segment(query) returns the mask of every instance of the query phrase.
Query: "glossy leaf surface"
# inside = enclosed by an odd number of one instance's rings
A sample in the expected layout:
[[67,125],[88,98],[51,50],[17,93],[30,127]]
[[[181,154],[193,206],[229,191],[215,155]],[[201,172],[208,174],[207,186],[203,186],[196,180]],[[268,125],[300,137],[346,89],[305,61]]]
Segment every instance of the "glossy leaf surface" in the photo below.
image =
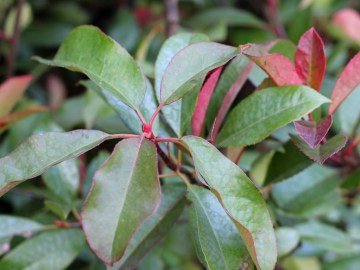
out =
[[19,76],[13,77],[7,80],[0,85],[0,116],[2,116],[8,114],[12,109],[20,98],[22,96],[29,85],[32,79],[32,75],[22,75],[24,76]]
[[332,102],[329,107],[329,114],[332,115],[342,103],[360,83],[360,73],[358,72],[360,69],[360,51],[352,58],[340,75],[333,89],[331,94],[331,98]]
[[295,63],[296,71],[299,76],[307,85],[316,90],[320,91],[325,73],[326,67],[326,63],[325,48],[322,39],[314,28],[312,28],[304,33],[300,39],[297,48],[295,55]]
[[303,84],[303,80],[300,79],[296,72],[295,66],[293,64],[289,59],[282,55],[277,53],[269,54],[260,56],[249,54],[247,52],[243,53],[247,56],[267,73],[270,78],[274,81],[277,86],[294,85],[299,85]]
[[165,71],[161,82],[160,101],[164,104],[169,104],[179,99],[194,88],[198,83],[203,81],[208,72],[218,67],[223,65],[238,54],[240,53],[240,49],[238,48],[211,42],[197,42],[199,43],[192,44],[179,51],[172,59]]
[[217,145],[222,147],[227,146],[244,146],[257,143],[264,139],[277,129],[289,123],[306,115],[322,104],[328,102],[328,99],[314,91],[310,88],[305,86],[286,86],[282,87],[276,87],[268,88],[253,94],[238,104],[230,113],[217,139]]
[[322,119],[317,123],[316,122],[303,120],[294,122],[294,125],[297,132],[302,139],[312,148],[316,148],[325,137],[330,129],[332,124],[332,116],[330,115],[326,117]]
[[84,237],[80,229],[62,229],[60,230],[51,230],[40,234],[22,243],[4,257],[0,262],[0,269],[5,270],[15,270],[13,269],[22,270],[61,270],[66,269],[75,258],[83,247],[85,243]]
[[264,200],[260,192],[241,169],[231,161],[224,156],[211,144],[205,140],[197,137],[189,136],[185,136],[182,140],[188,147],[194,160],[198,175],[207,183],[237,227],[242,237],[253,260],[259,269],[268,270],[273,269],[276,261],[276,245],[275,236],[272,223]]
[[0,215],[0,238],[23,234],[35,231],[41,230],[44,226],[39,223],[34,221],[26,218],[13,216],[5,215]]
[[[194,43],[206,41],[208,40],[207,36],[200,34],[180,33],[169,38],[161,48],[155,64],[155,90],[157,98],[160,102],[160,94],[161,82],[167,67],[176,54],[187,46]],[[195,108],[198,93],[196,92],[200,89],[202,81],[201,80],[195,88],[193,92],[188,94],[184,98],[177,101],[164,107],[162,110],[164,117],[174,132],[180,137],[187,129],[190,123],[192,114]]]
[[195,186],[191,186],[188,197],[193,203],[190,209],[191,213],[190,218],[196,219],[189,224],[195,224],[190,230],[195,231],[199,241],[200,247],[203,253],[207,269],[221,270],[224,269],[228,270],[240,268],[243,262],[248,261],[250,257],[236,227],[221,205],[214,194],[213,194],[207,189]]
[[[111,265],[122,257],[129,242],[140,225],[156,211],[160,203],[161,196],[159,183],[157,173],[157,159],[155,145],[146,139],[142,138],[122,140],[118,143],[110,157],[96,173],[94,177],[93,184],[82,211],[82,225],[88,242],[91,248],[99,258],[107,264]],[[100,236],[98,232],[102,232]]]
[[210,73],[208,77],[204,83],[199,93],[199,94],[195,110],[192,119],[192,126],[193,134],[196,136],[200,136],[203,129],[206,114],[211,98],[212,95],[217,83],[223,67],[219,67]]
[[162,187],[162,199],[161,204],[157,212],[153,215],[141,225],[133,237],[130,241],[128,246],[122,259],[116,263],[113,267],[108,267],[109,270],[124,269],[134,269],[149,250],[161,240],[168,232],[172,227],[172,226],[184,209],[186,202],[185,196],[186,190],[183,186],[171,183],[171,185],[166,185]]
[[47,60],[37,57],[35,59],[44,64],[62,67],[75,71],[81,72],[85,74],[98,85],[110,93],[118,99],[134,109],[138,109],[143,100],[146,90],[145,79],[139,67],[126,50],[113,40],[100,31],[98,28],[91,26],[80,26],[71,31],[61,46],[54,59],[55,60]]
[[33,135],[21,144],[12,152],[6,156],[0,159],[0,196],[23,181],[32,178],[41,174],[50,167],[65,160],[73,158],[93,148],[101,143],[105,140],[110,138],[110,135],[100,131],[90,130],[78,130],[64,133],[58,132],[53,132],[42,134]]
[[320,164],[323,164],[326,160],[339,151],[344,147],[347,141],[347,137],[346,136],[342,134],[338,134],[330,139],[325,144],[321,144],[314,148],[309,147],[300,137],[293,135],[291,135],[291,139],[300,150],[307,156],[311,159]]

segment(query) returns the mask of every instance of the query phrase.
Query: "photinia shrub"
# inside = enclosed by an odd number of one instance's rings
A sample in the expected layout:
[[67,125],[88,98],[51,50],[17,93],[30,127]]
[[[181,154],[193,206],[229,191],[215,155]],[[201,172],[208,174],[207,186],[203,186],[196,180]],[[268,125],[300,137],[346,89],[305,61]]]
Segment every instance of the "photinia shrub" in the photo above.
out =
[[[340,75],[332,91],[330,99],[320,93],[326,68],[325,46],[315,29],[310,29],[300,38],[293,61],[278,53],[267,53],[278,41],[263,45],[247,44],[234,47],[208,41],[206,35],[182,33],[169,38],[164,44],[156,60],[154,81],[149,80],[127,51],[97,28],[90,26],[80,26],[69,34],[52,60],[35,57],[41,63],[85,74],[90,79],[79,82],[97,94],[113,108],[134,133],[128,134],[110,134],[96,130],[78,130],[63,132],[56,126],[45,126],[0,160],[0,196],[24,181],[42,174],[47,186],[62,199],[62,205],[48,201],[48,207],[67,216],[71,208],[80,222],[87,242],[93,253],[111,269],[133,269],[146,254],[169,230],[184,208],[188,206],[188,216],[199,261],[208,269],[274,269],[278,258],[291,252],[299,243],[298,235],[281,247],[281,238],[289,235],[286,228],[275,231],[274,214],[265,201],[268,195],[267,185],[289,179],[299,173],[309,173],[307,169],[312,163],[307,157],[320,164],[326,163],[327,167],[343,165],[354,160],[353,150],[360,141],[350,135],[350,142],[345,151],[339,152],[346,145],[347,135],[330,133],[336,110],[360,83],[360,53],[351,60]],[[78,187],[71,182],[59,186],[51,181],[51,175],[60,173],[62,165],[68,170],[73,166],[72,160],[108,140],[119,140],[109,157],[103,156],[101,165],[94,175],[92,185],[83,204],[80,216],[76,213],[76,194]],[[282,150],[274,153],[262,183],[252,181],[237,164],[245,149],[264,142],[276,132],[292,123],[294,128]],[[56,226],[65,228],[56,233],[48,231],[35,237],[32,242],[40,243],[46,239],[54,243],[48,251],[62,249],[60,269],[70,263],[85,241],[68,222],[59,222]],[[17,256],[26,256],[26,242],[0,260],[0,269],[19,269],[39,258],[39,269],[54,269],[40,260],[41,256],[17,262]],[[239,102],[235,101],[246,80],[257,66],[269,76],[255,90]],[[11,236],[29,230],[40,231],[43,225],[18,218],[7,217],[7,222],[20,225],[0,236]],[[291,198],[279,197],[282,186],[274,187],[273,196],[277,204],[289,209],[300,206],[291,204]],[[230,69],[243,65],[231,84],[221,81]],[[225,149],[238,149],[236,159],[229,159],[225,154]],[[19,90],[25,87],[29,78],[17,78]],[[308,224],[298,225],[298,231],[306,236]],[[320,224],[314,224],[318,230],[335,230]],[[0,89],[0,98],[5,95],[7,82]],[[327,103],[331,103],[327,111],[322,110]],[[0,116],[6,114],[11,110],[9,106]],[[174,175],[183,181],[171,180]]]

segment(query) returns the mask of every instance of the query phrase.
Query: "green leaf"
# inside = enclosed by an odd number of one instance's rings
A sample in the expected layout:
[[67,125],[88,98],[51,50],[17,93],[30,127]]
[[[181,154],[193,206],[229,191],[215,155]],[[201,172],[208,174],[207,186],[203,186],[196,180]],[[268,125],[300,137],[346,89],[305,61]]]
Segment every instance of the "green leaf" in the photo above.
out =
[[240,168],[221,154],[214,146],[205,140],[197,137],[187,136],[181,140],[189,147],[192,156],[194,160],[196,169],[201,178],[203,178],[217,197],[237,227],[244,241],[253,260],[259,269],[265,270],[269,270],[274,268],[277,256],[275,236],[269,213],[265,202],[260,192]]
[[143,100],[146,89],[145,78],[136,63],[128,53],[120,45],[100,31],[98,28],[91,26],[80,26],[71,31],[70,33],[62,44],[53,61],[35,57],[34,59],[44,64],[62,67],[75,71],[81,72],[85,74],[100,87],[106,90],[118,99],[134,109],[138,109]]
[[85,243],[84,237],[80,229],[62,229],[60,230],[53,230],[42,233],[22,243],[4,257],[0,262],[0,269],[5,270],[61,270],[66,269],[79,253]]
[[281,227],[276,230],[277,247],[278,251],[278,256],[280,257],[284,256],[288,254],[292,251],[298,246],[300,239],[300,237],[298,233],[295,229],[285,227]]
[[293,141],[289,141],[283,145],[285,151],[277,151],[273,157],[269,165],[269,168],[266,174],[265,183],[266,184],[274,183],[282,181],[295,175],[308,167],[312,164],[312,161],[307,158],[303,153],[298,150],[296,146],[291,142]]
[[288,212],[301,214],[303,212],[308,208],[319,203],[322,199],[335,190],[338,185],[338,177],[335,173],[335,171],[327,167],[326,167],[315,164],[285,181],[272,185],[272,197],[278,206]]
[[54,214],[60,218],[64,220],[66,220],[71,210],[71,208],[67,205],[61,204],[53,201],[47,200],[45,200],[44,203],[45,207],[49,210]]
[[161,192],[157,174],[157,162],[155,145],[151,142],[144,138],[137,138],[124,140],[118,143],[110,157],[95,174],[92,188],[88,196],[82,212],[82,225],[89,244],[91,248],[99,258],[107,264],[112,265],[122,257],[131,239],[140,225],[148,218],[155,213],[160,203]]
[[33,135],[21,144],[12,152],[6,156],[0,159],[0,196],[1,196],[12,188],[25,180],[35,177],[41,174],[50,167],[65,160],[73,158],[95,147],[110,137],[110,135],[100,131],[92,130],[78,130],[64,133],[58,132],[49,132],[49,133]]
[[[157,58],[155,66],[155,89],[158,100],[160,101],[160,93],[161,81],[168,65],[176,54],[187,46],[194,43],[209,40],[205,35],[200,34],[180,33],[169,38],[162,47]],[[191,117],[196,105],[197,95],[201,85],[198,85],[195,91],[174,103],[167,106],[162,109],[165,119],[176,134],[180,137],[186,130],[191,121]]]
[[190,209],[190,218],[194,218],[195,220],[191,222],[192,226],[192,231],[195,231],[198,238],[201,249],[203,253],[207,269],[230,269],[228,270],[239,269],[244,262],[249,263],[251,259],[235,225],[227,215],[221,204],[211,192],[204,188],[192,186],[189,193],[188,197],[193,203]]
[[305,86],[283,86],[281,87],[272,87],[257,92],[251,95],[238,104],[230,113],[217,139],[217,145],[221,147],[230,146],[243,146],[255,144],[264,139],[277,129],[306,115],[324,103],[329,102],[329,100],[312,89]]
[[165,71],[161,81],[160,102],[163,104],[169,104],[183,97],[188,92],[194,89],[199,83],[203,81],[208,72],[218,67],[223,65],[238,54],[239,54],[241,49],[212,42],[199,42],[190,45],[178,52],[172,59]]
[[342,134],[339,134],[333,137],[324,144],[321,144],[314,148],[309,147],[307,143],[302,140],[299,136],[293,135],[291,134],[290,136],[295,145],[307,156],[311,159],[320,164],[323,164],[326,160],[339,151],[344,147],[347,141],[347,136]]
[[13,216],[5,215],[0,215],[0,238],[6,237],[10,237],[16,235],[20,235],[22,234],[40,230],[44,227],[40,224],[39,223],[32,220],[26,218]]
[[113,267],[108,267],[108,270],[127,269],[135,269],[140,261],[147,253],[153,247],[169,232],[176,220],[182,212],[186,204],[185,195],[186,190],[183,185],[172,184],[170,185],[166,185],[162,187],[162,200],[158,211],[142,224],[137,231],[134,236],[130,241],[128,246],[122,259],[116,263]]
[[359,268],[360,262],[360,258],[358,254],[354,255],[349,255],[345,257],[341,257],[333,261],[331,261],[325,264],[326,269],[331,270],[345,270],[343,269],[350,270],[356,270]]
[[332,251],[338,253],[344,253],[346,254],[354,250],[353,249],[351,239],[346,233],[339,230],[334,227],[315,221],[310,221],[310,222],[298,225],[294,228],[298,231],[300,235],[302,240],[318,247],[320,247],[326,250]]

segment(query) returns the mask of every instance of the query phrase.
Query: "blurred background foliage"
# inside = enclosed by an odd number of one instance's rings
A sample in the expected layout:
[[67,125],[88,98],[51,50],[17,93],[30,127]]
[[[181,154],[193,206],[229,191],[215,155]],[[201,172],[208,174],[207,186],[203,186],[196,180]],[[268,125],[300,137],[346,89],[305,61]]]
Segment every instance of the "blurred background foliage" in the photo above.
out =
[[[166,10],[163,1],[81,0],[0,0],[0,55],[1,59],[0,76],[2,82],[11,75],[32,74],[34,78],[25,95],[16,102],[15,112],[37,105],[45,106],[47,111],[29,115],[23,119],[16,119],[4,129],[0,129],[0,157],[14,149],[19,143],[32,134],[44,131],[72,130],[78,128],[93,128],[112,133],[129,133],[131,128],[118,114],[93,92],[78,84],[78,80],[85,79],[82,75],[58,69],[51,69],[30,59],[34,55],[51,58],[69,31],[78,25],[87,24],[96,25],[127,49],[135,58],[151,81],[154,76],[154,64],[161,46],[167,37]],[[299,270],[337,269],[360,270],[360,199],[359,195],[360,169],[337,170],[317,165],[312,165],[300,173],[274,185],[265,192],[276,225],[279,249],[279,260],[278,269]],[[198,32],[208,35],[211,40],[236,46],[248,43],[263,43],[271,40],[282,39],[271,50],[293,59],[296,43],[305,31],[314,26],[325,41],[327,57],[327,73],[322,92],[329,95],[336,78],[346,63],[360,48],[360,1],[330,0],[268,0],[178,0],[179,18],[176,32]],[[12,237],[2,235],[0,222],[0,255],[27,242],[30,249],[37,245],[32,237],[30,219],[38,224],[54,224],[59,227],[64,227],[76,219],[76,213],[71,213],[71,208],[81,204],[89,189],[94,172],[107,157],[114,143],[110,142],[77,159],[58,165],[43,175],[16,188],[0,199],[0,214],[19,216],[28,219],[15,222],[30,229],[16,232]],[[196,256],[192,241],[186,213],[183,213],[169,233],[158,246],[150,251],[138,268],[142,270],[179,269],[203,269]],[[261,187],[269,174],[276,175],[274,169],[282,152],[281,143],[288,140],[287,132],[293,127],[288,126],[275,133],[272,138],[256,148],[248,148],[238,165]],[[335,117],[335,128],[350,135],[357,134],[360,114],[360,91],[355,91],[338,111]],[[106,267],[82,244],[68,253],[66,269],[98,270]],[[245,87],[250,91],[259,85],[266,76],[258,67],[251,72]],[[13,40],[19,1],[22,2],[18,43],[14,44]],[[229,149],[227,155],[231,158],[238,149]],[[80,182],[80,191],[72,189]],[[53,236],[47,235],[49,241],[53,241]],[[48,251],[44,249],[39,251],[45,255]],[[16,54],[12,55],[15,46]]]

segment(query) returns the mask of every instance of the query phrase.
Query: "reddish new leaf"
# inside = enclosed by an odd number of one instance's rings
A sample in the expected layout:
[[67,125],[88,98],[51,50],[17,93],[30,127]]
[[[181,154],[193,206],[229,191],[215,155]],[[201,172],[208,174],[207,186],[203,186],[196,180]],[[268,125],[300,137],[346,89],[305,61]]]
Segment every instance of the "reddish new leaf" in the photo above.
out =
[[341,10],[336,13],[335,14],[332,19],[332,23],[340,29],[342,33],[343,33],[351,39],[355,41],[356,43],[360,44],[360,17],[359,13],[355,10],[350,8],[346,8],[346,9]]
[[342,134],[338,134],[332,138],[324,144],[320,144],[315,148],[314,149],[309,147],[299,136],[291,135],[290,134],[291,139],[298,148],[307,156],[311,159],[320,164],[322,164],[329,158],[335,154],[342,149],[345,145],[347,140],[346,136]]
[[23,94],[29,85],[32,79],[32,75],[22,75],[24,76],[19,76],[13,77],[7,80],[2,84],[0,86],[0,116],[2,116],[8,114],[12,109],[15,105],[18,100]]
[[13,124],[22,119],[33,114],[43,111],[46,111],[47,109],[46,107],[38,105],[33,105],[25,109],[17,111],[13,113],[5,115],[0,117],[0,133],[9,127]]
[[198,98],[195,110],[192,119],[192,126],[193,134],[200,137],[203,126],[206,114],[209,103],[213,92],[215,88],[221,73],[223,67],[222,66],[218,68],[211,72],[204,84],[198,96]]
[[312,148],[316,148],[327,134],[332,124],[332,116],[330,115],[325,118],[320,120],[318,123],[309,121],[304,121],[306,120],[294,122],[294,125],[296,130],[299,135],[303,140],[305,142]]
[[358,52],[350,61],[346,66],[342,73],[340,75],[332,91],[331,98],[332,102],[329,107],[329,114],[332,115],[346,98],[346,97],[350,95],[355,88],[360,84],[360,52]]
[[295,55],[295,66],[297,73],[302,80],[309,86],[315,90],[320,91],[322,83],[324,78],[326,67],[326,59],[324,45],[322,39],[314,28],[312,28],[303,34],[299,41]]
[[299,85],[303,84],[303,80],[299,78],[299,77],[295,69],[295,67],[289,59],[282,55],[277,53],[270,54],[259,56],[252,55],[245,52],[243,53],[250,58],[254,62],[268,74],[270,78],[274,81],[277,86],[294,85]]

